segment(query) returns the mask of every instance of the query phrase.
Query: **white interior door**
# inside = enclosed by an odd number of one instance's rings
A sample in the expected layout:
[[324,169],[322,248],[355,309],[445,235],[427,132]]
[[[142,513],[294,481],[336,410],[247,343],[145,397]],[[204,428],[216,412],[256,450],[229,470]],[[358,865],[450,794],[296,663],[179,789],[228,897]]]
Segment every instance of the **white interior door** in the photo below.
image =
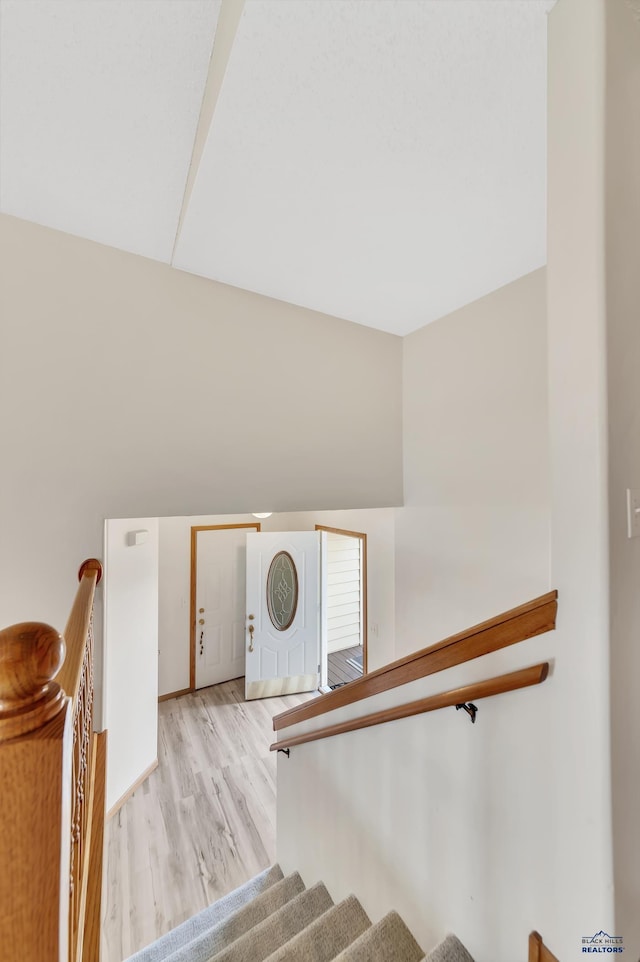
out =
[[196,549],[196,688],[201,688],[243,676],[245,672],[245,612],[246,542],[247,528],[198,530]]
[[278,532],[246,534],[246,620],[245,627],[246,647],[245,696],[247,700],[289,693],[315,690],[320,681],[320,604],[319,589],[320,567],[320,533],[316,531],[301,532]]

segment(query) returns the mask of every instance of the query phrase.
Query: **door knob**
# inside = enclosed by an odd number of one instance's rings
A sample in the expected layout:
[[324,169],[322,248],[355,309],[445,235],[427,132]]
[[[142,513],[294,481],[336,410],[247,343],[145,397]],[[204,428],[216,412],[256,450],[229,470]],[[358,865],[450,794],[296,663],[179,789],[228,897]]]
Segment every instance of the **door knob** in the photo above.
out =
[[255,629],[254,625],[250,624],[248,628],[250,636],[250,640],[249,649],[250,652],[253,652],[254,648],[253,641],[253,637]]
[[200,620],[199,618],[199,623],[200,625],[204,625],[205,624],[205,620],[201,618]]

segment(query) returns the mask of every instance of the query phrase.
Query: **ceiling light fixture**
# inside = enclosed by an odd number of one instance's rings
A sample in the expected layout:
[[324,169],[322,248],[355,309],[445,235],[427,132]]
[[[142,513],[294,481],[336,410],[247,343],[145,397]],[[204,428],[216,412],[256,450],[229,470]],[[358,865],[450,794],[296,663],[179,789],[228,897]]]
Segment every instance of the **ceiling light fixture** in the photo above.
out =
[[252,513],[252,517],[253,516],[259,519],[264,519],[270,517],[272,514],[272,512],[261,512],[259,513]]

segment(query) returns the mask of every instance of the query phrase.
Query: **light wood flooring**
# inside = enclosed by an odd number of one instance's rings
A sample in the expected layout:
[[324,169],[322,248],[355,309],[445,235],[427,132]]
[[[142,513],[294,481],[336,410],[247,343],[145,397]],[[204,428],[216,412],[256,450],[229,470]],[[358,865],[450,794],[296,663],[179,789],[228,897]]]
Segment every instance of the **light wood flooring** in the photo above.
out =
[[159,765],[146,782],[131,796],[106,826],[106,879],[104,895],[103,962],[119,962],[275,862],[276,780],[276,754],[268,751],[275,738],[271,720],[273,715],[316,696],[318,692],[244,702],[244,679],[239,679],[159,704]]
[[356,679],[362,676],[362,668],[358,669],[348,662],[359,659],[361,665],[362,653],[362,646],[357,646],[346,649],[328,655],[328,686],[347,683]]

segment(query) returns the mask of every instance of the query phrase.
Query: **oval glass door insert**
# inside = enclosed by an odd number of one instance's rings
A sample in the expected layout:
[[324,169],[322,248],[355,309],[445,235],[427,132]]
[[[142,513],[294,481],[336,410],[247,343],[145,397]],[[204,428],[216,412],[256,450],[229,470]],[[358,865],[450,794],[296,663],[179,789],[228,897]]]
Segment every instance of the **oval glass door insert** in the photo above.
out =
[[298,603],[298,579],[295,564],[290,554],[284,550],[276,554],[272,560],[267,576],[266,589],[268,612],[272,623],[277,630],[284,631],[290,627],[295,617]]

